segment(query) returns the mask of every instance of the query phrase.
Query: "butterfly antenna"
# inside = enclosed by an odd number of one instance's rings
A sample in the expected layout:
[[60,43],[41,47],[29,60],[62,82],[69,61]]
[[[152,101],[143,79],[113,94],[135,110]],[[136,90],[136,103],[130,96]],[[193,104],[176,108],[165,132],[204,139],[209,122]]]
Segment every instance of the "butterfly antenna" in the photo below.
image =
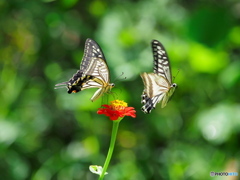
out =
[[[114,83],[115,82],[119,81],[119,78],[124,75],[124,72],[122,72],[121,75],[120,75],[114,79]],[[123,78],[124,80],[128,78],[126,77]]]
[[179,73],[180,71],[180,70],[179,68],[176,75],[176,76],[173,77],[173,82]]
[[68,82],[61,82],[63,83],[59,83],[55,85],[54,89],[65,88],[66,87],[67,89],[67,86]]

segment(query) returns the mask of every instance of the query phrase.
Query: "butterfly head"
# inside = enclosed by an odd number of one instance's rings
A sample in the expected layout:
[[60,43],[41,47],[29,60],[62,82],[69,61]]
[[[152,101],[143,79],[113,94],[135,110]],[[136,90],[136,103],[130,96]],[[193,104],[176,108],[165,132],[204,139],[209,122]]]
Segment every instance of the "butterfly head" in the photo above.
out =
[[[178,87],[176,83],[173,83],[171,86],[170,90],[169,88],[168,97],[170,98],[173,94],[176,88]],[[166,102],[167,102],[167,101],[166,100]],[[166,105],[166,104],[165,103],[165,105]]]
[[170,86],[173,88],[177,88],[177,84],[175,83],[174,83]]
[[115,87],[115,84],[113,83],[111,83],[109,84],[111,88]]

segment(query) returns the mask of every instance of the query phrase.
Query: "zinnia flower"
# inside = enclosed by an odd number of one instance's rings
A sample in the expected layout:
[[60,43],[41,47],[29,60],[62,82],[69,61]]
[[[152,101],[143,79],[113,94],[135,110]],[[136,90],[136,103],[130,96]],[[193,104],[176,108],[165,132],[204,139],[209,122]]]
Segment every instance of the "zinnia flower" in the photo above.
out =
[[110,105],[101,105],[105,108],[98,108],[100,109],[96,112],[99,114],[106,114],[104,115],[109,116],[110,120],[118,120],[119,118],[123,118],[125,116],[130,116],[134,118],[136,117],[136,112],[133,107],[128,107],[128,104],[126,102],[119,100],[115,100],[110,102]]

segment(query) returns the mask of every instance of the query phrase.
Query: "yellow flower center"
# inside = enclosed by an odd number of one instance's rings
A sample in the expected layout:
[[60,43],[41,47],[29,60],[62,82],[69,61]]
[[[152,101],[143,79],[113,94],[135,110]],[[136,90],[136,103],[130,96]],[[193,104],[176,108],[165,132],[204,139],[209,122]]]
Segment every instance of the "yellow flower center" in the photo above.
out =
[[129,105],[125,102],[120,100],[115,100],[110,102],[110,106],[111,106],[113,110],[123,110]]

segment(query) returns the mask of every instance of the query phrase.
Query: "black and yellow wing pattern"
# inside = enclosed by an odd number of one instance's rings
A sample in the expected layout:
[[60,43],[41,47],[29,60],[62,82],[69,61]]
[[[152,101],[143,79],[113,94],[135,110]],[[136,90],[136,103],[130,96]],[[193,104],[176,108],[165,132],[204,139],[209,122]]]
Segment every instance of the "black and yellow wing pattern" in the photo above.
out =
[[152,44],[152,48],[154,60],[154,72],[152,73],[142,73],[141,76],[142,79],[144,84],[144,88],[143,93],[141,97],[142,99],[141,101],[143,105],[141,110],[145,113],[150,113],[152,109],[155,109],[157,103],[161,102],[161,107],[164,108],[169,100],[169,99],[173,94],[177,86],[177,84],[176,83],[172,83],[172,78],[169,59],[167,55],[167,53],[164,47],[159,41],[153,39]]
[[69,81],[61,83],[54,85],[57,87],[55,88],[67,87],[68,91],[68,93],[76,93],[83,90],[91,88],[98,88],[98,89],[94,94],[91,99],[91,101],[95,101],[105,93],[106,93],[111,90],[114,86],[114,84],[110,83],[110,79],[108,66],[106,60],[102,51],[100,47],[95,41],[91,39],[87,39],[85,44],[84,55],[82,61],[80,65],[80,70],[77,71],[77,72]]

